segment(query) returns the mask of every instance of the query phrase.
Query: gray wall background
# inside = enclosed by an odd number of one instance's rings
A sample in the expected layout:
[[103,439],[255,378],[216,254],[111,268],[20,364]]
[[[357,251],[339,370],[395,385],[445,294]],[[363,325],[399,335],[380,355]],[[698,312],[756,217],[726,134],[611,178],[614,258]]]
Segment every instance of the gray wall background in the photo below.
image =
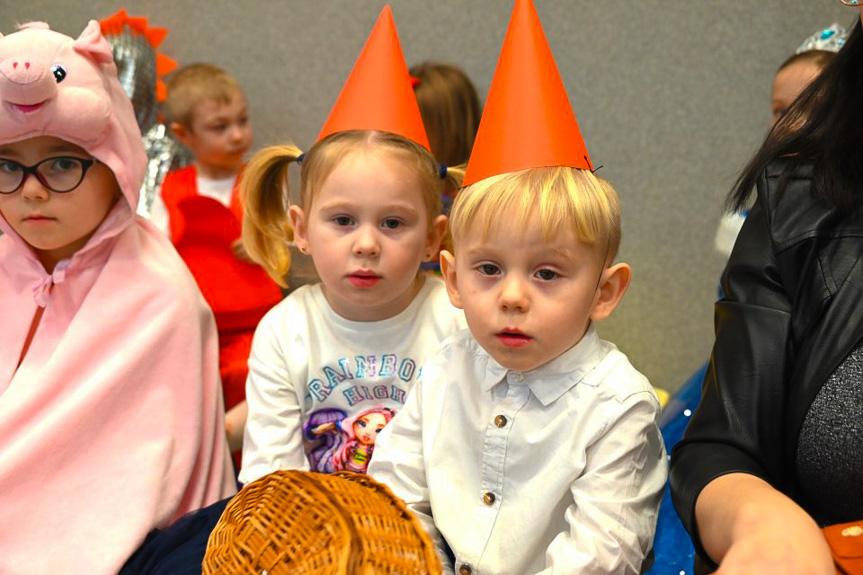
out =
[[[835,21],[849,27],[858,14],[834,0],[534,0],[594,164],[604,166],[599,173],[615,185],[623,205],[624,238],[620,258],[634,266],[634,283],[614,316],[599,327],[602,336],[615,342],[656,385],[673,391],[707,359],[712,343],[712,306],[724,261],[712,246],[722,202],[736,174],[761,141],[769,122],[770,85],[775,68],[812,32]],[[76,37],[90,18],[103,19],[124,6],[131,15],[149,17],[150,24],[171,30],[160,50],[182,64],[204,61],[220,65],[236,76],[248,94],[257,147],[292,140],[306,150],[313,142],[384,4],[379,0],[85,0],[0,0],[0,32],[10,34],[18,23],[42,19],[60,31]],[[427,59],[457,62],[472,76],[483,98],[488,90],[513,3],[501,0],[440,1],[392,0],[393,11],[408,65]]]

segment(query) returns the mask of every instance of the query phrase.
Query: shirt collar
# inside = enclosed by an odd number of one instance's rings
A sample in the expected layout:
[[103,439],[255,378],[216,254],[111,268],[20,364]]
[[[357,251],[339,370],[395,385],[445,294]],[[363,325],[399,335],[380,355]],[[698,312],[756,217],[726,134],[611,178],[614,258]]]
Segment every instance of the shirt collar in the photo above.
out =
[[530,371],[518,372],[505,368],[483,350],[488,359],[486,373],[481,387],[486,392],[506,380],[507,374],[519,374],[530,390],[544,406],[548,406],[562,396],[575,385],[583,381],[588,374],[598,365],[603,356],[601,342],[592,323],[582,338],[576,345],[552,360]]

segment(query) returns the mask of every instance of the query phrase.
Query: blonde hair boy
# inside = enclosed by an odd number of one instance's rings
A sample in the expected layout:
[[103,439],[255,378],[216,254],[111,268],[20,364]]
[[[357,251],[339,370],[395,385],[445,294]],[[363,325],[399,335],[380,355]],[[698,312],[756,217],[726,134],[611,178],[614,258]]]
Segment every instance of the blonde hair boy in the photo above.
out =
[[196,107],[203,101],[209,99],[222,104],[228,103],[235,97],[243,93],[235,78],[224,70],[216,66],[204,63],[189,65],[179,69],[172,74],[167,85],[168,91],[168,97],[165,104],[169,120],[188,129],[192,127],[192,121]]
[[461,190],[450,216],[454,252],[442,252],[442,268],[451,302],[463,310],[470,330],[448,340],[423,367],[422,381],[413,389],[401,414],[380,434],[369,472],[407,502],[437,542],[443,558],[444,540],[453,551],[455,573],[531,573],[565,564],[564,573],[639,573],[646,566],[666,474],[665,451],[657,424],[660,405],[649,383],[614,345],[599,338],[592,324],[611,315],[630,284],[631,270],[627,263],[613,263],[621,239],[619,202],[613,187],[586,170],[566,167],[540,167],[489,177]]
[[627,263],[612,264],[620,242],[620,213],[617,195],[611,186],[588,171],[569,167],[545,167],[528,169],[486,178],[464,189],[457,197],[451,216],[454,253],[442,252],[442,268],[451,302],[464,310],[471,331],[481,346],[506,368],[526,371],[540,367],[579,343],[593,320],[606,319],[616,307],[630,284],[631,268]]
[[176,138],[192,151],[199,175],[213,180],[228,179],[237,175],[243,166],[244,158],[252,143],[252,132],[245,95],[236,80],[224,70],[209,64],[199,63],[184,67],[173,73],[168,83],[168,95],[166,106],[172,132]]
[[170,238],[196,279],[215,314],[219,330],[220,368],[226,407],[229,411],[227,422],[230,448],[237,452],[242,441],[242,425],[248,355],[256,325],[266,311],[282,299],[282,291],[260,268],[252,265],[239,238],[243,213],[239,192],[239,179],[253,138],[246,99],[237,81],[226,71],[210,64],[198,63],[183,67],[173,72],[168,81],[168,95],[165,105],[172,133],[194,156],[193,164],[168,172],[152,207],[151,222]]
[[609,183],[586,170],[555,166],[502,174],[484,179],[464,189],[456,202],[449,222],[452,235],[459,238],[464,237],[468,229],[478,226],[483,238],[487,238],[498,214],[518,214],[519,229],[524,230],[530,217],[539,216],[543,238],[548,239],[552,234],[569,227],[581,241],[592,244],[601,252],[596,255],[603,260],[613,260],[619,248],[621,237],[621,224],[620,205],[616,192]]
[[[469,329],[446,340],[422,368],[422,379],[411,391],[403,409],[379,435],[369,473],[406,502],[436,542],[446,573],[594,573],[637,574],[646,569],[667,472],[666,456],[658,426],[659,402],[649,382],[612,343],[600,339],[592,323],[612,314],[630,284],[631,270],[627,263],[613,263],[620,243],[620,207],[614,188],[594,175],[559,76],[549,77],[554,66],[534,10],[529,0],[518,0],[465,177],[467,186],[457,194],[450,218],[454,249],[441,254],[442,269],[451,303],[464,310]],[[524,61],[538,64],[524,70]]]

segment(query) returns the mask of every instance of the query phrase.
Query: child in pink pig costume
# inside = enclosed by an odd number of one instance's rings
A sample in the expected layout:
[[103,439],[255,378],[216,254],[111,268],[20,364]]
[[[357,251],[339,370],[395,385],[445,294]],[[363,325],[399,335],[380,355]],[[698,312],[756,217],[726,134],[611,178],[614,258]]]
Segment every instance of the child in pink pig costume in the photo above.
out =
[[93,20],[75,41],[34,22],[0,40],[0,230],[0,386],[0,573],[116,573],[152,528],[166,525],[183,514],[231,495],[235,490],[225,443],[215,323],[193,280],[167,239],[135,212],[147,161],[131,105],[119,84],[109,45],[101,36],[98,23]]

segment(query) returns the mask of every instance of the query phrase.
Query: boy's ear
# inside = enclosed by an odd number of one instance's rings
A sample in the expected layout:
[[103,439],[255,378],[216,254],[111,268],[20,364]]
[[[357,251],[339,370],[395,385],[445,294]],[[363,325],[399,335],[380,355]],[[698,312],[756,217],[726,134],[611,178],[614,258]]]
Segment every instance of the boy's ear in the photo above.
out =
[[440,215],[434,219],[429,229],[426,247],[426,252],[423,261],[432,261],[437,253],[445,233],[447,222],[447,216],[443,215]]
[[304,254],[308,254],[308,244],[307,229],[305,219],[305,215],[302,209],[296,205],[291,205],[289,209],[289,215],[293,232],[294,242],[298,249]]
[[191,147],[191,133],[189,129],[184,125],[178,122],[170,122],[170,129],[174,136],[183,144],[188,147]]
[[440,253],[440,264],[448,295],[452,305],[459,309],[463,309],[461,303],[457,280],[456,268],[454,255],[448,251],[445,250]]
[[630,266],[625,263],[619,263],[604,270],[600,282],[597,299],[594,303],[590,316],[591,320],[597,321],[605,319],[610,316],[620,301],[630,285],[632,272]]

